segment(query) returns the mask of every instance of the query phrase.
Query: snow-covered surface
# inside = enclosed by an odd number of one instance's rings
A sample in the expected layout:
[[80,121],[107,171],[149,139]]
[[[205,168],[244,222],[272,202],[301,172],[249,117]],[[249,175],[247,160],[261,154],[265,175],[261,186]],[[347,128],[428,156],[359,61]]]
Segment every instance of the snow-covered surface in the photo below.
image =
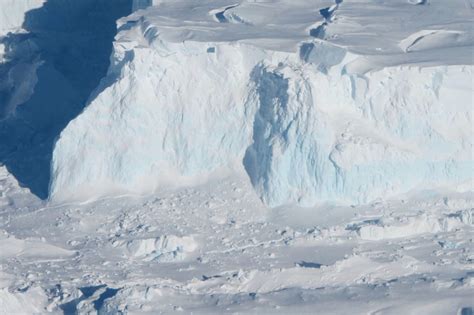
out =
[[[112,0],[44,0],[0,0],[0,111],[0,233],[0,314],[158,314],[162,313],[351,314],[472,314],[474,308],[473,63],[473,1],[451,0],[267,0],[263,1],[223,0]],[[116,18],[133,10],[133,15],[119,19],[109,69],[105,74]],[[37,191],[49,182],[38,175],[48,174],[51,160],[50,201]]]
[[[223,1],[160,1],[121,20],[108,75],[84,112],[67,126],[56,143],[52,159],[51,198],[56,201],[92,199],[103,196],[127,193],[148,194],[172,184],[188,185],[208,177],[224,168],[245,169],[260,197],[269,207],[297,203],[306,207],[326,201],[360,204],[414,190],[463,184],[473,179],[472,60],[472,11],[464,1],[433,1],[418,5],[403,1],[336,1],[242,1],[236,2]],[[146,7],[146,3],[135,2],[135,6]]]
[[31,10],[41,7],[46,0],[0,0],[0,35],[1,35],[9,31],[16,31],[22,28],[23,23],[25,19],[25,13]]
[[405,196],[404,200],[387,200],[359,207],[278,208],[270,210],[262,205],[246,177],[232,176],[192,188],[169,190],[157,196],[108,198],[89,203],[74,203],[53,206],[34,198],[25,190],[20,190],[11,176],[3,170],[0,180],[2,191],[7,191],[0,200],[1,266],[0,313],[11,314],[19,311],[44,313],[48,311],[69,314],[77,313],[124,314],[191,313],[250,313],[387,314],[467,314],[473,308],[472,297],[474,293],[473,269],[474,193],[453,193],[439,192],[425,195]]

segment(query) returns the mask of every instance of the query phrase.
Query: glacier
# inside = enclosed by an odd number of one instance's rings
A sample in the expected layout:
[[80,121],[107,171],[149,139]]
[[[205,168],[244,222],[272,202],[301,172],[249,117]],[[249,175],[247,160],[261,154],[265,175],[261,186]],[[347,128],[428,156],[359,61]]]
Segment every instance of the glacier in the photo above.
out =
[[[263,202],[272,207],[288,204],[308,206],[324,202],[360,204],[413,191],[442,187],[473,190],[472,52],[473,34],[469,28],[472,12],[465,9],[462,1],[451,3],[452,11],[440,13],[445,4],[441,1],[430,1],[429,5],[415,5],[406,1],[361,1],[367,8],[367,16],[354,15],[352,1],[274,1],[265,2],[239,1],[134,1],[135,13],[119,21],[109,70],[82,113],[68,124],[55,143],[51,164],[50,198],[54,201],[81,200],[120,194],[148,194],[167,187],[193,184],[227,170],[245,171]],[[363,35],[356,32],[366,26],[359,22],[377,18],[373,11],[395,10],[405,13],[406,25],[397,21],[386,21],[398,26],[386,35],[376,29]],[[422,24],[413,19],[417,14],[432,15],[432,25]],[[449,32],[422,30],[439,29],[448,19],[457,21]],[[363,48],[358,40],[370,44]],[[368,27],[375,27],[378,21],[371,22]]]

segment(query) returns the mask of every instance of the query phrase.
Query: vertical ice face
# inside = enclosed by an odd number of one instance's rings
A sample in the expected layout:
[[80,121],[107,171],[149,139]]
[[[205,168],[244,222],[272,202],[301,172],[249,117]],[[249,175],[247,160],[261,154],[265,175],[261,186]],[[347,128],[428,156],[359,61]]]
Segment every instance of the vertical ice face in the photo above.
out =
[[117,62],[116,72],[111,79],[112,83],[104,85],[100,93],[82,114],[80,119],[73,120],[56,143],[52,167],[54,180],[51,187],[52,196],[59,199],[71,197],[77,198],[90,195],[91,190],[101,195],[117,192],[129,191],[137,193],[152,192],[156,187],[195,179],[219,167],[224,167],[243,156],[250,137],[250,126],[247,117],[249,111],[245,106],[248,70],[245,53],[246,49],[224,45],[215,48],[216,52],[210,54],[206,44],[196,46],[178,45],[174,53],[162,57],[163,50],[137,49],[124,53],[123,59]]
[[472,112],[470,108],[472,93],[467,83],[472,73],[472,67],[444,67],[423,69],[409,68],[390,68],[369,74],[364,78],[348,75],[338,75],[335,70],[326,75],[316,70],[317,64],[300,68],[287,66],[257,67],[252,74],[253,89],[251,93],[258,109],[255,116],[253,131],[253,143],[247,151],[244,161],[245,167],[257,191],[266,203],[273,206],[289,203],[311,205],[322,201],[335,200],[351,203],[364,203],[383,196],[397,194],[422,187],[427,188],[442,184],[461,183],[472,179]]
[[[84,113],[69,125],[56,144],[53,159],[53,180],[50,192],[55,199],[83,198],[124,192],[145,193],[164,185],[185,183],[189,179],[203,176],[236,160],[241,160],[256,190],[264,202],[272,207],[292,202],[307,206],[323,201],[335,200],[350,203],[364,203],[379,197],[401,193],[422,187],[460,183],[471,178],[472,148],[470,99],[472,95],[467,84],[462,85],[472,74],[472,67],[402,68],[389,68],[360,77],[342,73],[340,66],[328,71],[321,71],[321,63],[310,64],[292,57],[284,63],[278,57],[239,45],[217,45],[211,54],[206,43],[192,46],[177,45],[175,53],[162,57],[163,50],[135,49],[123,54],[123,60],[116,62],[115,77],[91,103]],[[273,61],[257,62],[263,57]]]
[[[422,55],[398,55],[396,60],[374,59],[375,65],[387,64],[378,70],[368,67],[368,58],[321,40],[304,37],[300,32],[310,30],[311,24],[288,28],[288,24],[252,25],[261,21],[255,13],[262,5],[250,8],[250,2],[232,8],[245,16],[247,23],[222,23],[214,19],[209,8],[203,4],[189,11],[188,2],[168,2],[165,6],[149,8],[123,20],[114,47],[111,68],[85,111],[68,125],[56,142],[52,160],[50,195],[53,200],[82,199],[127,192],[148,193],[165,186],[192,183],[236,161],[240,162],[264,202],[270,206],[294,203],[307,206],[326,201],[361,203],[410,191],[446,185],[452,187],[473,179],[472,168],[472,66],[438,64],[427,67]],[[221,1],[218,8],[233,5],[229,1]],[[299,36],[306,39],[302,42],[294,41]],[[145,4],[136,0],[135,6]],[[298,7],[296,12],[307,12]]]

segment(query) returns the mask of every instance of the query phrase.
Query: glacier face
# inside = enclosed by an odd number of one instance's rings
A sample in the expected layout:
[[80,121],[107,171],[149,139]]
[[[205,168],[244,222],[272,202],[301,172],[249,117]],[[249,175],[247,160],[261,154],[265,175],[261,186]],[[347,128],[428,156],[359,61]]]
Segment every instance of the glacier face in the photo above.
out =
[[[246,61],[241,50],[230,47],[218,47],[223,54],[219,61],[215,55],[202,54],[193,55],[184,49],[163,59],[158,51],[147,49],[135,49],[124,53],[123,60],[117,61],[117,71],[115,80],[96,97],[78,119],[72,121],[56,143],[53,160],[52,196],[80,193],[86,195],[93,189],[96,193],[107,194],[117,191],[152,192],[161,181],[167,184],[176,180],[175,176],[193,177],[202,175],[220,166],[225,166],[234,158],[239,156],[248,143],[249,128],[244,101],[246,89]],[[70,157],[66,166],[62,160],[66,155]],[[210,85],[210,82],[222,84],[225,88]],[[184,59],[187,67],[181,67]],[[73,173],[81,176],[69,177]],[[229,65],[223,68],[222,63]]]
[[472,180],[472,96],[469,83],[472,76],[472,67],[401,68],[389,68],[360,77],[332,72],[327,75],[314,69],[312,64],[293,69],[287,66],[263,69],[256,78],[256,106],[259,112],[255,115],[253,142],[249,148],[244,163],[254,186],[267,204],[274,205],[296,202],[308,206],[320,201],[337,200],[350,203],[363,203],[382,197],[401,193],[420,188],[429,188],[440,184],[451,185]]
[[[389,34],[392,42],[395,37],[401,44],[376,53],[362,51],[353,37],[344,38],[344,25],[352,11],[344,8],[351,1],[270,1],[263,3],[221,1],[135,1],[134,9],[144,9],[120,21],[109,72],[85,110],[64,129],[56,143],[52,156],[50,195],[53,200],[84,199],[122,193],[148,193],[170,185],[192,183],[229,166],[245,169],[262,200],[271,207],[296,202],[306,207],[322,201],[361,203],[410,191],[446,185],[452,187],[472,180],[472,66],[468,63],[472,35],[467,22],[456,25],[455,35],[439,36],[429,32],[416,33],[423,27],[436,27],[420,25],[409,34],[402,32]],[[434,0],[429,8],[399,1],[397,9],[436,15],[444,4]],[[374,36],[366,39],[374,48],[385,41]],[[387,3],[365,1],[381,11]],[[456,57],[446,61],[445,53]],[[457,13],[459,21],[467,16]]]

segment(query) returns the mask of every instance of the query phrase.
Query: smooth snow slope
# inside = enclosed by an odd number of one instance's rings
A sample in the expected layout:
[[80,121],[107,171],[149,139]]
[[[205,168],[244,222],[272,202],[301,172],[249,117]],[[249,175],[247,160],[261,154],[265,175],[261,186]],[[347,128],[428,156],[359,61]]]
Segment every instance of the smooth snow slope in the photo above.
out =
[[[306,206],[325,201],[363,203],[409,191],[440,186],[472,188],[473,170],[472,108],[473,102],[472,77],[472,11],[465,1],[431,1],[417,5],[407,1],[274,1],[260,2],[242,1],[160,1],[121,20],[108,75],[84,112],[67,126],[56,143],[53,154],[50,195],[53,200],[85,199],[121,193],[150,193],[161,187],[194,183],[227,167],[245,169],[260,197],[271,207],[294,202]],[[144,8],[149,4],[135,2],[135,8]]]

